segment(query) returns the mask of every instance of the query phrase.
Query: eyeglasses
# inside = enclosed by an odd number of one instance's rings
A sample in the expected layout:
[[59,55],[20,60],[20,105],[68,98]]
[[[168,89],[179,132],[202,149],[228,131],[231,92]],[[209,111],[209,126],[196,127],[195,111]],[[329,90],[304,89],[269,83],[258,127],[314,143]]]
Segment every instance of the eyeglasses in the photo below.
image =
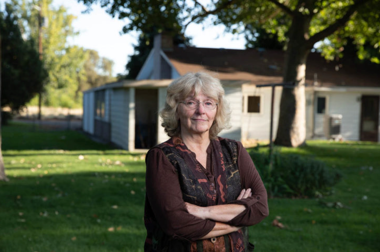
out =
[[202,104],[205,110],[211,110],[215,109],[218,104],[218,103],[215,102],[211,100],[207,100],[202,102],[201,101],[191,100],[186,100],[188,101],[180,102],[181,103],[182,103],[188,108],[193,110],[197,108],[199,105],[200,104]]

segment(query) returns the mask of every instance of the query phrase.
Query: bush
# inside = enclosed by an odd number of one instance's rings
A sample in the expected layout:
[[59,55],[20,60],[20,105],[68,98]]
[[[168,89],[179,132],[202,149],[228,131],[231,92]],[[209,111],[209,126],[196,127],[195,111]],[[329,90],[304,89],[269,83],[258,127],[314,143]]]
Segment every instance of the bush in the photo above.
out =
[[341,173],[337,171],[330,171],[325,163],[322,162],[311,157],[303,157],[295,154],[289,155],[282,155],[278,152],[274,152],[272,166],[270,164],[269,155],[266,153],[261,153],[253,151],[250,154],[253,161],[262,178],[267,190],[269,197],[320,197],[324,195],[331,194],[333,186],[337,184],[342,177]]
[[11,120],[12,118],[12,116],[11,112],[3,111],[1,111],[1,124],[3,125],[7,125],[10,119]]

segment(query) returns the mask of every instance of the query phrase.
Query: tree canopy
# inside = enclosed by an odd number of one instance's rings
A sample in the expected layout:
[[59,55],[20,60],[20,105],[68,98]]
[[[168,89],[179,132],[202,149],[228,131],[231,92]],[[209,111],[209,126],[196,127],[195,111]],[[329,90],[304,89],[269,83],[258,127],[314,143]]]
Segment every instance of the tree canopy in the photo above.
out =
[[230,0],[210,1],[204,4],[197,0],[192,1],[180,0],[143,0],[139,1],[121,0],[77,0],[84,3],[90,8],[92,4],[99,3],[113,16],[118,16],[119,19],[128,18],[130,22],[124,28],[124,32],[135,30],[144,32],[143,27],[154,27],[159,32],[168,24],[178,28],[177,23],[185,30],[188,24],[192,22],[202,23],[206,18],[211,18],[213,24],[224,24],[231,33],[244,32],[245,26],[254,29],[262,29],[269,33],[276,34],[279,41],[285,43],[286,56],[283,77],[283,83],[293,83],[293,87],[283,89],[281,98],[279,124],[275,143],[280,145],[291,146],[297,146],[305,144],[306,135],[305,106],[305,87],[306,59],[314,45],[318,42],[322,42],[320,47],[322,54],[328,59],[342,56],[349,39],[356,45],[359,59],[369,58],[373,62],[379,62],[378,56],[369,49],[379,52],[380,46],[380,13],[378,9],[380,5],[380,0],[260,0]]
[[33,39],[23,39],[21,32],[17,23],[17,18],[15,15],[11,4],[6,4],[5,12],[0,12],[0,30],[2,39],[1,48],[2,66],[1,64],[2,80],[2,90],[1,105],[2,107],[7,106],[14,110],[18,110],[33,98],[42,88],[43,83],[47,76],[47,73],[43,67],[43,63],[40,59]]
[[[82,106],[82,91],[89,88],[98,86],[113,80],[112,73],[113,62],[106,58],[100,57],[96,51],[69,44],[68,41],[79,34],[73,27],[73,22],[76,17],[68,13],[67,9],[63,6],[53,7],[52,0],[12,0],[12,5],[18,18],[17,20],[23,37],[32,39],[37,42],[39,38],[39,25],[41,24],[42,55],[43,65],[49,75],[43,86],[43,94],[42,98],[43,105],[56,107],[58,106],[71,108]],[[29,105],[38,105],[38,96],[34,96]],[[39,18],[40,14],[42,17],[42,23]]]

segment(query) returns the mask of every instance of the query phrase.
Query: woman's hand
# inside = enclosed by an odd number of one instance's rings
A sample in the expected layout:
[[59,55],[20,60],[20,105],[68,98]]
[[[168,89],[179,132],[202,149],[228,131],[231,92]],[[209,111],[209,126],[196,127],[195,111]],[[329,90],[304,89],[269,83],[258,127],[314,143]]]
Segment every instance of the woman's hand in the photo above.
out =
[[238,200],[244,199],[249,197],[252,196],[251,188],[247,188],[249,189],[243,189],[239,195],[237,199]]
[[[188,212],[189,213],[201,219],[210,219],[222,222],[226,222],[230,220],[245,210],[245,206],[236,204],[218,205],[214,206],[202,207],[186,202],[185,201],[185,205]],[[252,193],[250,188],[246,189],[243,189],[239,195],[237,199],[238,200],[244,199],[250,197]]]
[[185,205],[188,212],[189,213],[199,218],[203,219],[207,219],[207,207],[202,207],[186,202],[185,201]]

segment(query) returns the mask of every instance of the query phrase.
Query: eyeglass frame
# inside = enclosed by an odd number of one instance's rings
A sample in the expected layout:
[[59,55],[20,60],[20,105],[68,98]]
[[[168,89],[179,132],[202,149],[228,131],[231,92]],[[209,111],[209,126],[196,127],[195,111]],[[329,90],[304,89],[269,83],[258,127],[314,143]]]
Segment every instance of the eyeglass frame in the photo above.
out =
[[197,104],[197,105],[198,106],[193,108],[188,107],[188,106],[185,101],[178,102],[184,104],[186,108],[194,110],[198,108],[201,103],[202,103],[202,104],[205,110],[206,109],[210,111],[216,109],[219,103],[215,103],[215,107],[208,109],[209,108],[205,108],[207,107],[203,104],[209,100],[204,101],[192,100],[193,101]]

